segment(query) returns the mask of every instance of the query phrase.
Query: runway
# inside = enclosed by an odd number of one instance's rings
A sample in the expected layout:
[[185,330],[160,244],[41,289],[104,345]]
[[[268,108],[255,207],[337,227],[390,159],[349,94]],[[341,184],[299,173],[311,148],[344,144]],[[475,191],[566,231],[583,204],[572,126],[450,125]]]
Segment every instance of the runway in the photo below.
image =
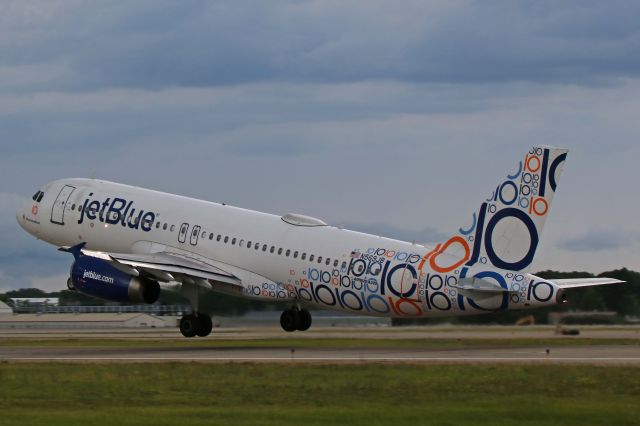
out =
[[[483,340],[544,339],[548,339],[561,341],[590,339],[595,340],[606,340],[617,339],[636,340],[640,345],[640,326],[579,326],[580,335],[574,336],[563,336],[555,333],[555,326],[537,326],[524,327],[510,326],[420,326],[398,327],[314,327],[304,332],[286,333],[279,327],[260,326],[254,327],[237,327],[215,328],[209,337],[204,339],[198,338],[197,341],[286,339],[290,338],[315,340],[320,338],[329,339],[382,339],[387,340],[432,339],[463,340],[468,339]],[[139,340],[187,341],[176,328],[115,328],[103,329],[71,328],[0,328],[0,341],[19,339],[23,340],[60,339],[79,339],[83,340],[100,339]]]
[[462,327],[448,328],[417,327],[402,329],[393,328],[385,329],[317,329],[312,332],[288,334],[276,329],[231,329],[217,330],[208,338],[186,340],[172,330],[97,330],[93,331],[55,330],[3,330],[0,334],[0,362],[77,362],[82,363],[123,362],[201,362],[236,363],[248,362],[309,363],[508,363],[512,364],[547,363],[614,365],[640,365],[640,341],[638,328],[583,328],[580,336],[570,337],[555,335],[552,328],[544,327],[527,329],[511,327]]
[[603,364],[631,364],[640,365],[640,349],[634,346],[612,345],[603,346],[532,348],[480,348],[437,350],[426,350],[406,349],[400,350],[371,348],[353,349],[331,348],[324,349],[312,348],[256,348],[252,347],[228,348],[219,347],[207,348],[200,347],[186,348],[70,348],[66,347],[46,348],[2,348],[0,356],[0,361],[27,362],[219,362],[333,362],[348,363],[371,362],[430,363],[576,363]]

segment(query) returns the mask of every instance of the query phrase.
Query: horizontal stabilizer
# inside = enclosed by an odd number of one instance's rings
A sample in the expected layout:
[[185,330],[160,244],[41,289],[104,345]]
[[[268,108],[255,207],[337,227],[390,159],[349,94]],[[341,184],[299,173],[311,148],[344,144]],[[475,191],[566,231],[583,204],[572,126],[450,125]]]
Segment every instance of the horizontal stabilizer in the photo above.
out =
[[455,285],[450,285],[450,287],[456,288],[462,296],[478,301],[494,297],[503,293],[504,292],[510,292],[509,290],[492,281],[488,281],[478,278],[463,278]]
[[470,290],[479,292],[500,293],[504,292],[509,290],[500,286],[500,285],[494,282],[489,281],[478,278],[464,278],[458,281],[457,285],[450,285],[450,286],[459,290]]
[[559,287],[563,289],[583,287],[605,285],[626,283],[623,281],[611,278],[578,278],[576,279],[564,279],[550,280],[554,283]]

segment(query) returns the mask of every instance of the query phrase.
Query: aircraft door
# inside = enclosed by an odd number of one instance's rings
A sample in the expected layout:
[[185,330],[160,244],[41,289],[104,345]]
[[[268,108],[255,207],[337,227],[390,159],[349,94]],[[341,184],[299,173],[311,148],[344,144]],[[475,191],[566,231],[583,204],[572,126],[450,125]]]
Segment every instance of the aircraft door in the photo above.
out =
[[190,243],[191,245],[195,245],[197,244],[201,228],[201,227],[197,225],[192,228]]
[[51,216],[51,222],[60,225],[64,225],[64,214],[67,202],[71,195],[75,189],[75,187],[69,185],[65,185],[61,190],[53,204]]
[[186,241],[186,239],[189,228],[190,225],[187,223],[183,223],[180,228],[178,235],[178,241],[181,243],[185,243]]

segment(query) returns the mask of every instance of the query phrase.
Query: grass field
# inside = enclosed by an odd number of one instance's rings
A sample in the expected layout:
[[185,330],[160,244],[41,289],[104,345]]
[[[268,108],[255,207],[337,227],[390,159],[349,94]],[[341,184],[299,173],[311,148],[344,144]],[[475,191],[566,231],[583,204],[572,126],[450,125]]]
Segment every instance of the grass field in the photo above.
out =
[[380,365],[188,364],[159,363],[143,364],[24,364],[0,363],[0,422],[3,426],[18,425],[204,425],[320,425],[335,424],[380,425],[430,424],[445,425],[640,425],[640,368],[579,366]]

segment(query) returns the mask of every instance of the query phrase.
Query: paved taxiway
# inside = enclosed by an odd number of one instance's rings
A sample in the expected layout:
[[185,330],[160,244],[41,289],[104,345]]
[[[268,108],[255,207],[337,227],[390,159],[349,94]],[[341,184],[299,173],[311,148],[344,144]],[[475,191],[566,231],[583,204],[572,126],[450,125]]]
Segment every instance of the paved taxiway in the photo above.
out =
[[446,363],[529,363],[533,362],[556,363],[625,364],[640,364],[640,347],[624,345],[599,345],[601,346],[551,347],[547,348],[533,347],[523,348],[489,347],[453,349],[397,349],[363,348],[356,349],[338,348],[273,348],[237,347],[233,348],[215,347],[174,348],[166,347],[142,348],[86,348],[82,347],[28,348],[4,348],[0,350],[0,360],[5,361],[110,362],[319,362],[403,362]]
[[[517,339],[539,339],[570,340],[590,339],[594,340],[611,339],[636,339],[640,345],[640,326],[573,326],[569,328],[578,328],[581,333],[577,336],[564,336],[556,334],[554,326],[530,326],[526,327],[510,326],[425,326],[403,327],[313,327],[305,332],[286,333],[278,327],[259,326],[251,328],[228,327],[214,329],[211,335],[205,339],[197,338],[198,341],[283,339],[291,337],[298,339],[338,339],[345,338],[399,340],[414,339],[444,339],[453,340],[476,339],[506,340]],[[176,328],[168,328],[132,328],[88,329],[69,328],[65,329],[27,328],[12,328],[0,329],[0,341],[8,339],[95,339],[150,340],[185,341]]]
[[[316,329],[308,332],[289,334],[275,328],[243,329],[218,329],[208,338],[190,340],[195,343],[191,348],[174,329],[144,330],[0,330],[0,340],[10,340],[12,344],[0,346],[0,361],[77,362],[338,362],[354,363],[365,362],[464,363],[572,363],[640,365],[640,327],[582,327],[580,336],[557,336],[551,327],[414,327],[410,328],[372,328]],[[285,343],[290,339],[383,339],[393,341],[405,339],[443,339],[457,342],[454,348],[395,348],[387,342],[383,347],[341,347],[334,342],[314,347],[296,347],[296,341],[291,341],[291,347]],[[268,341],[258,347],[254,344],[242,345],[241,340],[253,341],[276,339],[279,344],[270,346]],[[511,344],[510,339],[529,340],[544,340],[544,346],[533,344]],[[566,339],[577,340],[581,339],[598,340],[597,344],[572,344]],[[103,345],[100,341],[106,339],[123,340],[123,345]],[[126,341],[154,341],[151,347],[132,344]],[[58,341],[55,345],[37,345],[43,339]],[[64,342],[70,339],[86,341],[81,345]],[[474,339],[474,345],[464,345],[465,339]],[[616,339],[625,339],[627,344],[616,344]],[[231,348],[222,341],[236,341]],[[187,344],[178,346],[173,344],[177,340]]]

